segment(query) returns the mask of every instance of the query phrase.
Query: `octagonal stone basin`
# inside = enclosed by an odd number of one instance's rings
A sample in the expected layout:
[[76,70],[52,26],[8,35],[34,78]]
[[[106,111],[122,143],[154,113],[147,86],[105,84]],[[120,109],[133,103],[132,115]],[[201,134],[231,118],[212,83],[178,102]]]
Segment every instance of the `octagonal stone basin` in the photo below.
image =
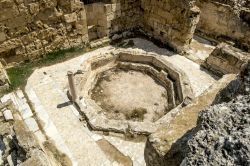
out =
[[122,133],[130,132],[131,133],[147,135],[153,132],[157,129],[157,121],[167,115],[176,107],[181,105],[185,98],[192,98],[192,91],[189,84],[189,81],[185,75],[171,64],[156,55],[152,54],[116,51],[112,53],[89,58],[89,59],[82,64],[82,74],[76,75],[76,82],[78,94],[80,98],[77,103],[81,111],[85,116],[89,125],[93,130],[108,131]]
[[103,109],[104,113],[108,119],[122,120],[139,121],[143,121],[154,122],[166,114],[169,110],[168,105],[167,90],[151,76],[145,73],[138,71],[129,69],[125,70],[121,69],[117,66],[116,68],[110,69],[101,73],[97,77],[98,79],[95,87],[91,92],[91,99],[93,100]]

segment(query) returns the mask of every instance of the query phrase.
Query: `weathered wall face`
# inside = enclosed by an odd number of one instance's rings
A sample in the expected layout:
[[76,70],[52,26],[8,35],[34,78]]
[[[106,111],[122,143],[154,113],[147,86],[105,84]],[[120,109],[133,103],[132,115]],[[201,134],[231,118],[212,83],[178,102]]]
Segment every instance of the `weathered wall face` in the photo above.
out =
[[116,0],[94,3],[85,5],[79,0],[2,0],[0,3],[0,58],[4,58],[8,63],[13,62],[17,62],[40,57],[59,48],[65,48],[81,46],[92,40],[105,37],[111,37],[115,34],[128,30],[141,29],[145,31],[153,37],[169,45],[179,52],[183,51],[189,44],[193,36],[194,31],[199,18],[199,10],[194,6],[194,1],[182,0],[179,1],[171,0],[158,1],[154,0]]
[[108,32],[107,31],[107,20],[105,4],[103,3],[91,3],[93,4],[89,4],[85,5],[87,19],[88,31],[89,39],[90,41],[93,40],[101,38],[107,36]]
[[203,65],[211,71],[215,72],[216,74],[221,75],[233,73],[236,74],[240,72],[246,66],[247,62],[250,58],[249,59],[249,54],[246,53],[241,51],[240,49],[235,48],[230,45],[224,43],[220,43],[208,57]]
[[201,11],[201,17],[197,27],[198,30],[212,37],[220,37],[229,38],[235,40],[237,44],[246,49],[250,50],[250,9],[248,8],[246,3],[246,7],[240,7],[236,8],[230,3],[226,1],[226,3],[221,3],[220,1],[222,0],[209,0],[211,1],[203,0],[199,0],[197,4],[199,7]]
[[176,50],[180,52],[186,49],[189,44],[190,43],[197,24],[199,20],[199,9],[194,5],[194,1],[180,0],[179,1],[173,0],[156,1],[154,0],[142,0],[142,7],[144,11],[143,20],[143,29],[148,33],[167,44]]
[[127,1],[123,0],[114,0],[111,2],[107,2],[105,3],[101,2],[89,4],[85,5],[86,11],[88,28],[89,32],[89,39],[91,40],[101,38],[103,37],[112,35],[118,32],[119,32],[132,29],[138,26],[139,24],[140,17],[142,14],[140,8],[140,1],[134,0]]
[[113,34],[117,32],[132,29],[138,27],[140,24],[140,20],[142,19],[141,0],[113,0],[113,3],[111,7],[112,10],[116,11],[117,14],[113,16],[111,13],[108,17],[108,20],[112,20],[110,26],[110,33]]
[[1,0],[0,5],[0,57],[5,59],[8,63],[14,61],[16,62],[39,57],[58,48],[67,48],[77,46],[88,41],[88,40],[85,9],[82,3],[78,0],[73,1],[71,0],[16,0]]

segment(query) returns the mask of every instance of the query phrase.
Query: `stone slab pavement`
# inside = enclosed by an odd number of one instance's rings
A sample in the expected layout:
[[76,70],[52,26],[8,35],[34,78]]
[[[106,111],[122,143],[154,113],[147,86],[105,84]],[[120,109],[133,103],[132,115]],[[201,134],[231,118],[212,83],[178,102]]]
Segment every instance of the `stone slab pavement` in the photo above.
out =
[[[35,70],[34,72],[28,80],[25,91],[35,110],[37,118],[41,120],[46,134],[50,138],[55,141],[56,145],[59,149],[70,157],[74,165],[86,166],[107,165],[117,165],[110,161],[109,161],[107,157],[96,143],[90,131],[79,120],[79,114],[72,105],[67,105],[68,100],[66,96],[66,92],[68,88],[67,77],[66,75],[68,70],[75,71],[81,69],[81,65],[89,56],[98,55],[110,52],[116,49],[115,47],[109,46],[85,54],[65,62]],[[199,65],[188,59],[177,54],[174,54],[165,49],[159,48],[150,42],[143,39],[134,38],[135,47],[129,49],[158,53],[166,58],[165,59],[174,64],[186,73],[192,85],[191,85],[196,96],[202,93],[217,80],[201,69]],[[143,158],[138,158],[138,156],[142,156],[144,155],[142,150],[136,150],[126,154],[133,158],[137,158],[135,163],[143,163]],[[116,144],[115,139],[108,139],[111,143]],[[126,142],[118,145],[117,146],[119,150],[119,146],[126,146]],[[133,148],[133,145],[128,145],[128,148]],[[135,153],[141,153],[139,154],[133,154]]]

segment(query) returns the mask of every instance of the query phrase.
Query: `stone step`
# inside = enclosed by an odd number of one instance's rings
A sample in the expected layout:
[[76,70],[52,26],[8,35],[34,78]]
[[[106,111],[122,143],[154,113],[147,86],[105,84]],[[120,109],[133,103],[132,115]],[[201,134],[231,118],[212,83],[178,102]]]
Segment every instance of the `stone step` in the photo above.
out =
[[112,164],[107,158],[103,152],[96,143],[91,137],[91,136],[84,132],[84,127],[79,120],[80,116],[78,112],[72,105],[68,105],[64,107],[60,108],[56,107],[60,104],[68,102],[68,99],[65,93],[60,90],[56,84],[51,78],[47,78],[47,82],[45,86],[34,87],[34,89],[28,84],[25,89],[26,92],[29,98],[32,102],[32,104],[38,118],[41,119],[44,124],[43,127],[47,136],[51,138],[55,143],[57,148],[62,152],[68,155],[74,165],[106,165],[108,166]]
[[32,88],[28,87],[26,87],[25,90],[29,98],[32,102],[32,105],[36,114],[37,118],[39,118],[41,124],[42,122],[43,124],[43,129],[46,135],[55,142],[56,146],[61,152],[66,154],[71,160],[73,164],[73,165],[77,165],[73,156],[69,149],[66,145],[65,142],[57,130],[57,129],[53,122],[50,118],[48,114],[45,110],[41,103],[41,102]]

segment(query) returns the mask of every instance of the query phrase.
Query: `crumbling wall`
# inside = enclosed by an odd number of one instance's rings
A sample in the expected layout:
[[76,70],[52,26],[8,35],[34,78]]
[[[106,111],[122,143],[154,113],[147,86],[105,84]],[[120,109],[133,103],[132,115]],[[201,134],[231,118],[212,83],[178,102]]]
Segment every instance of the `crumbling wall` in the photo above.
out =
[[203,65],[203,66],[217,74],[220,75],[226,74],[233,73],[237,74],[238,73],[242,70],[247,63],[247,60],[250,59],[250,54],[241,51],[241,50],[231,46],[225,43],[220,43],[209,56],[205,61],[205,62]]
[[202,95],[195,98],[193,100],[190,104],[180,110],[181,113],[171,120],[168,126],[161,126],[157,129],[155,133],[151,134],[148,138],[147,143],[145,149],[145,160],[148,166],[173,166],[180,165],[184,157],[183,153],[187,150],[186,142],[191,138],[193,133],[193,129],[196,125],[198,117],[200,111],[211,105],[217,97],[217,95],[221,93],[230,83],[236,79],[236,75],[226,75],[202,94]]
[[113,36],[118,33],[122,37],[128,36],[128,33],[120,33],[125,31],[137,29],[145,30],[150,35],[180,52],[184,50],[189,44],[192,38],[195,27],[199,17],[199,11],[195,6],[193,1],[190,2],[186,0],[176,2],[173,0],[160,1],[148,0],[121,0],[103,1],[86,5],[87,13],[83,1],[77,0],[54,0],[50,1],[46,0],[18,0],[2,0],[0,3],[0,58],[3,58],[7,63],[16,62],[34,59],[60,48],[65,48],[81,46],[92,40],[105,37],[110,37],[114,40]]
[[0,58],[4,58],[7,62],[20,61],[36,58],[53,51],[58,48],[66,48],[78,46],[88,41],[85,7],[80,0],[32,0],[2,0],[0,3]]
[[85,5],[86,10],[87,20],[89,35],[89,39],[92,40],[104,37],[112,36],[116,33],[117,33],[133,29],[137,27],[138,27],[140,20],[142,14],[140,8],[140,1],[134,0],[127,1],[123,0],[115,0],[111,2],[105,2],[107,3],[101,2],[93,3]]
[[200,21],[198,24],[197,29],[204,34],[214,38],[226,40],[233,40],[236,44],[238,46],[246,50],[250,50],[250,10],[247,4],[243,4],[244,1],[235,1],[229,0],[225,1],[219,0],[199,0],[197,3],[201,11]]
[[87,19],[88,31],[89,39],[90,41],[104,37],[108,35],[107,28],[107,20],[105,4],[100,2],[101,3],[94,3],[85,5]]
[[250,125],[250,120],[246,120],[250,118],[250,109],[249,105],[250,97],[249,95],[242,96],[240,95],[235,99],[227,103],[222,103],[206,109],[200,113],[196,129],[198,133],[195,133],[193,137],[188,143],[188,149],[185,160],[183,160],[183,165],[191,166],[192,165],[250,165],[250,137],[249,133]]
[[142,9],[144,10],[143,21],[143,29],[152,36],[157,39],[165,43],[166,43],[177,51],[180,52],[184,51],[188,47],[190,43],[197,24],[199,20],[199,9],[195,6],[194,1],[180,0],[179,1],[173,0],[156,1],[154,0],[142,0]]
[[130,30],[136,28],[140,25],[141,16],[142,16],[141,4],[141,0],[114,0],[112,5],[109,7],[108,11],[113,10],[117,14],[113,15],[112,16],[112,12],[107,12],[111,14],[108,15],[108,20],[110,20],[110,33],[111,35],[115,33],[120,32],[127,30]]

